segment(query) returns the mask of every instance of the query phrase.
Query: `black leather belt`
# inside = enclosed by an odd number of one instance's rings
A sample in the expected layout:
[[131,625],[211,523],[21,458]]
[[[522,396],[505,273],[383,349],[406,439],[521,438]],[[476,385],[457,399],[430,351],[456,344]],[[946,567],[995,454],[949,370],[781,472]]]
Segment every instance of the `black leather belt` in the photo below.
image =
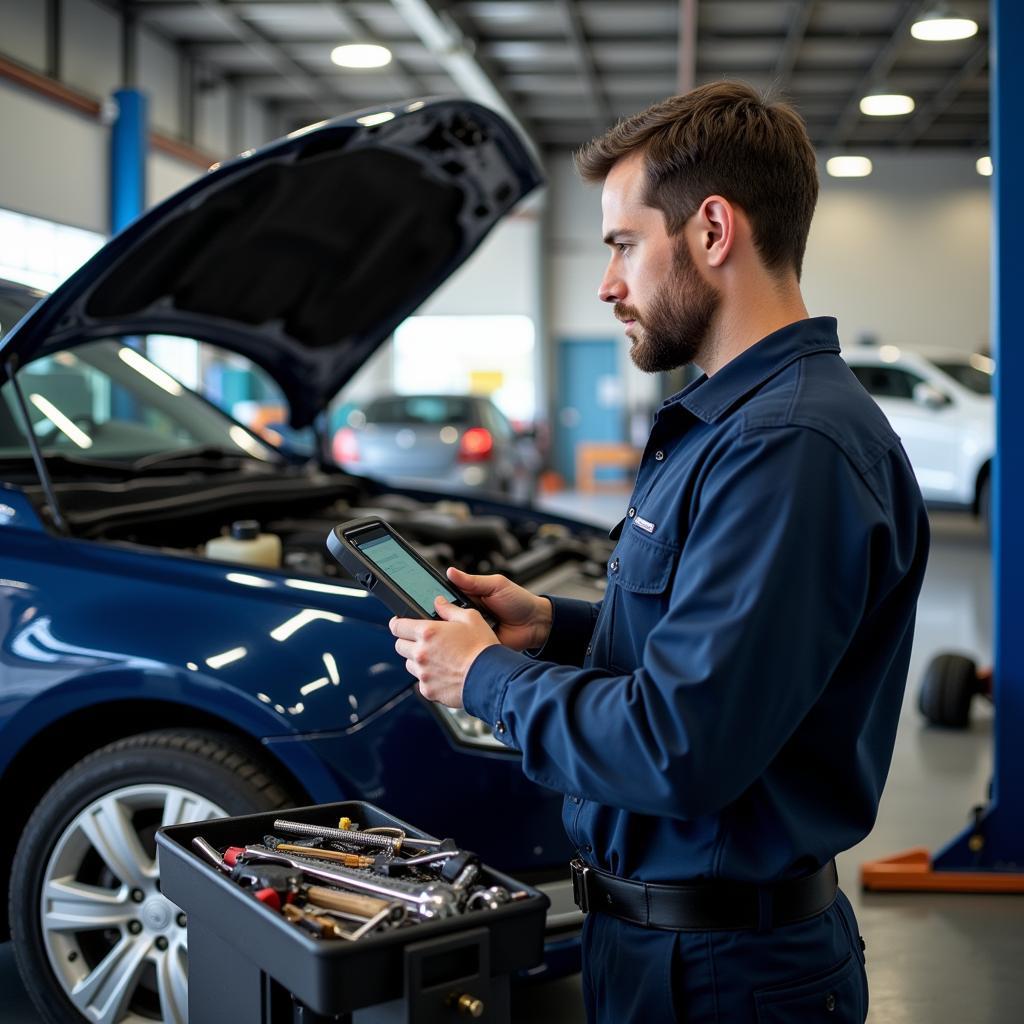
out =
[[574,899],[582,912],[599,912],[647,927],[684,931],[702,931],[754,929],[763,931],[814,917],[832,905],[838,890],[838,879],[834,859],[809,876],[767,884],[759,884],[712,880],[681,884],[646,883],[620,877],[590,866],[577,857],[571,863]]

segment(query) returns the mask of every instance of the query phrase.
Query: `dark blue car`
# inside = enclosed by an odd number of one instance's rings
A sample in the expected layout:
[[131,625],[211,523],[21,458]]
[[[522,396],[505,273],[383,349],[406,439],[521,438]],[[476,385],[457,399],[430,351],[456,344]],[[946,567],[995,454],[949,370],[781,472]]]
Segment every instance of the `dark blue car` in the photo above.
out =
[[395,327],[467,258],[490,228],[539,180],[515,133],[494,114],[467,102],[438,100],[328,122],[224,165],[142,217],[46,299],[20,286],[0,285],[0,466],[4,480],[0,503],[0,870],[10,888],[9,926],[24,981],[47,1022],[186,1020],[185,919],[158,891],[153,833],[164,824],[315,802],[364,798],[441,836],[452,835],[513,875],[547,885],[554,900],[547,959],[549,972],[570,969],[579,921],[566,890],[568,846],[560,824],[561,797],[529,783],[483,722],[427,704],[414,692],[386,626],[387,610],[345,575],[325,550],[326,533],[339,521],[377,512],[388,519],[436,564],[503,573],[538,591],[599,598],[610,545],[602,533],[521,507],[385,488],[321,460],[302,459],[268,445],[145,358],[147,335],[200,339],[246,356],[273,376],[289,401],[292,427],[324,430],[326,404]]

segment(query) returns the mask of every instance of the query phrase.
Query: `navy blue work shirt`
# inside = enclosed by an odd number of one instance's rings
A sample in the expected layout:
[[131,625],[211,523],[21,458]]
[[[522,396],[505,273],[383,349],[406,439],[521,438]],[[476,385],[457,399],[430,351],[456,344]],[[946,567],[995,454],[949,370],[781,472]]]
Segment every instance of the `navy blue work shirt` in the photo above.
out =
[[619,875],[653,882],[711,878],[766,881],[807,873],[862,839],[871,830],[891,758],[910,656],[916,604],[928,555],[928,523],[917,483],[897,436],[841,358],[834,318],[813,318],[780,329],[664,403],[658,412],[609,565],[605,600],[596,604],[556,597],[550,640],[536,657],[492,645],[471,666],[463,693],[466,710],[491,724],[500,739],[521,751],[526,776],[566,795],[563,822],[585,861]]

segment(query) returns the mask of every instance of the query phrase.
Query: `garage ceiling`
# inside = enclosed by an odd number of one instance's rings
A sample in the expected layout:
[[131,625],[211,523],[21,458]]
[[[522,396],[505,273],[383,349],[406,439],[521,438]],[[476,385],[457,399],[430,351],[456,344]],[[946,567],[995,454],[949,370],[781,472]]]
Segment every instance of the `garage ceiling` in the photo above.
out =
[[[540,147],[575,147],[619,118],[680,90],[680,82],[739,77],[761,88],[777,87],[799,108],[818,147],[837,150],[876,147],[986,147],[988,138],[988,3],[957,1],[955,10],[978,21],[980,33],[962,42],[928,43],[911,38],[909,26],[934,0],[545,0],[334,0],[137,0],[124,6],[141,23],[179,45],[203,75],[228,78],[268,104],[285,131],[339,113],[418,95],[466,93],[466,73],[496,89]],[[329,61],[332,47],[345,42],[378,42],[390,47],[395,58],[386,69],[357,71],[338,68]],[[912,95],[917,105],[913,114],[894,118],[867,118],[859,113],[860,96],[879,88]],[[694,37],[679,26],[696,23],[696,46],[686,45]]]

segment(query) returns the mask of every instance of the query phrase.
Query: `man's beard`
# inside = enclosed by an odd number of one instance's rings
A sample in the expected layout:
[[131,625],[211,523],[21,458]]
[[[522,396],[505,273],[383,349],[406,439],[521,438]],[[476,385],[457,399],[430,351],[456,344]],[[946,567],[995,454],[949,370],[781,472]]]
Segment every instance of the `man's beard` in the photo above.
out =
[[629,356],[639,369],[649,373],[669,371],[694,362],[706,342],[721,299],[719,293],[702,278],[684,240],[681,236],[674,245],[673,262],[674,274],[672,279],[652,301],[643,317],[636,307],[616,302],[613,313],[620,320],[635,320],[635,333]]

